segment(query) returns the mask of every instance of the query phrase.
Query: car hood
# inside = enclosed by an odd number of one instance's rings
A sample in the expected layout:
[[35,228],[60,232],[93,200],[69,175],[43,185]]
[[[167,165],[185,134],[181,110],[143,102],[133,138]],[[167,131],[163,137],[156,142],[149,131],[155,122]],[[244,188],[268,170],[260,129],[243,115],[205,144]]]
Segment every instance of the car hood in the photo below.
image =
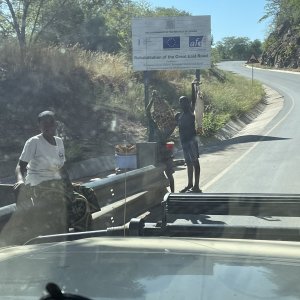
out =
[[183,238],[164,238],[97,237],[68,242],[53,243],[4,248],[0,249],[0,291],[1,299],[39,299],[43,293],[45,286],[48,282],[55,282],[67,293],[73,293],[96,299],[253,299],[259,298],[282,299],[299,299],[300,289],[298,282],[300,274],[300,244],[296,242],[283,242],[242,240]]

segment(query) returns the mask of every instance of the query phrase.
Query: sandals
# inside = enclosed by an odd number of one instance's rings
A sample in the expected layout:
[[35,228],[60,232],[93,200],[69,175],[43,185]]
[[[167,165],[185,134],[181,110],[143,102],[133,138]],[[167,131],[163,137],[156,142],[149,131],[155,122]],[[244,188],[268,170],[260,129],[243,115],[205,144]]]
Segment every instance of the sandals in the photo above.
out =
[[202,193],[202,190],[198,187],[193,187],[191,188],[185,192],[189,193]]
[[184,193],[191,189],[193,187],[191,186],[186,186],[186,187],[179,191],[179,193]]
[[202,193],[202,190],[198,187],[194,187],[186,186],[186,187],[179,191],[179,193],[186,193],[184,192],[189,193]]

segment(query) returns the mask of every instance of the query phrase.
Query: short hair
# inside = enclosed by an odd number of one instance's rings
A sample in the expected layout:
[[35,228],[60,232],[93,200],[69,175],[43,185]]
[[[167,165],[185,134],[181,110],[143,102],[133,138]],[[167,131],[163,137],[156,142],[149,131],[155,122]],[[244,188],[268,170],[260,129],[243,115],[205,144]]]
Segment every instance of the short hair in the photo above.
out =
[[181,96],[179,99],[179,103],[182,104],[185,102],[189,102],[188,98],[185,96]]
[[191,103],[189,99],[185,96],[181,96],[179,99],[179,103],[184,112],[186,112],[190,110],[191,110]]
[[38,116],[38,122],[40,123],[42,120],[43,119],[47,117],[49,117],[55,119],[55,113],[52,111],[45,111],[41,112]]

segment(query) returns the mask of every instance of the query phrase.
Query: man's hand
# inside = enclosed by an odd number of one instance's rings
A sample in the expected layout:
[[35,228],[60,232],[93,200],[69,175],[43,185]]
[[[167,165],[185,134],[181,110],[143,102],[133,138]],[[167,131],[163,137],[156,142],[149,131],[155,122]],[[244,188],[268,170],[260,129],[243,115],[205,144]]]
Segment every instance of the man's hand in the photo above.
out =
[[175,117],[175,121],[178,122],[181,115],[181,113],[179,112],[177,112],[174,117]]
[[21,180],[17,182],[16,182],[13,187],[14,190],[17,191],[25,185],[24,183],[25,182]]
[[201,135],[200,136],[204,134],[204,132],[203,127],[198,127],[196,131],[197,135]]
[[195,85],[199,86],[202,82],[197,79],[194,79],[192,83],[192,85]]
[[20,180],[14,184],[13,189],[16,197],[18,197],[20,193],[24,188],[25,186],[24,181]]
[[152,93],[152,98],[157,98],[158,96],[158,91],[157,90],[153,90]]
[[28,188],[22,180],[20,180],[14,184],[14,190],[17,206],[18,209],[27,210],[32,208],[33,207],[33,203],[30,196],[29,197]]

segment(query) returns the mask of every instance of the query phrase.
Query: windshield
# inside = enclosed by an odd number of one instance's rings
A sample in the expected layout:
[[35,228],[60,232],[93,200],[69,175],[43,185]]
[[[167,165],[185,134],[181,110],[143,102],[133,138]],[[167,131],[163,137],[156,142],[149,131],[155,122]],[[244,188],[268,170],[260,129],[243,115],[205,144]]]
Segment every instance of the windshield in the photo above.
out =
[[[256,287],[260,279],[271,284],[258,294],[297,300],[297,292],[282,292],[284,287],[272,290],[273,285],[278,287],[274,277],[282,278],[289,268],[283,263],[273,268],[267,264],[260,268],[256,260],[259,255],[274,262],[279,254],[266,255],[266,240],[282,251],[291,261],[292,273],[296,279],[295,263],[299,264],[299,257],[282,246],[275,245],[278,240],[297,248],[299,239],[300,159],[299,153],[300,133],[298,129],[300,84],[300,1],[256,0],[248,3],[241,1],[211,1],[49,0],[0,0],[0,257],[0,292],[13,299],[22,296],[22,287],[27,297],[41,297],[46,284],[52,281],[66,291],[101,299],[96,290],[88,295],[86,282],[94,275],[88,269],[96,270],[91,262],[84,267],[83,277],[72,282],[68,266],[75,272],[83,259],[78,253],[84,251],[84,260],[93,259],[99,268],[109,268],[109,263],[103,264],[103,260],[111,261],[114,271],[100,282],[103,289],[109,280],[120,282],[129,274],[128,283],[135,290],[127,298],[149,297],[151,287],[168,282],[164,275],[179,272],[178,283],[188,281],[179,265],[205,264],[205,259],[212,253],[199,257],[199,249],[190,257],[179,258],[177,244],[165,244],[164,238],[173,239],[215,239],[217,244],[206,246],[214,248],[223,239],[233,239],[239,260],[224,261],[216,256],[200,275],[220,276],[228,283],[224,276],[239,277],[245,286],[249,275],[248,297],[258,297]],[[111,244],[104,236],[139,236],[132,245]],[[41,269],[44,275],[31,275],[29,266],[39,260],[49,260],[49,265],[43,263]],[[134,266],[148,259],[145,272],[130,273],[125,265]],[[192,283],[176,294],[178,298],[192,288],[196,268],[190,267],[187,272]],[[152,264],[159,263],[168,251],[176,253],[160,266],[159,272],[151,269]],[[237,241],[253,240],[249,254]],[[122,290],[106,294],[107,298],[122,298]],[[231,298],[237,295],[230,284],[225,296]],[[151,294],[155,299],[168,298],[167,292]],[[72,250],[74,240],[82,241],[81,250]],[[43,249],[56,245],[57,257]],[[181,253],[189,253],[191,249],[189,242],[180,249]],[[34,277],[39,282],[30,293],[30,282]],[[117,263],[126,270],[117,278]],[[209,299],[209,292],[205,290],[201,299]],[[243,255],[254,260],[243,264]],[[146,242],[147,238],[153,238],[153,248]],[[224,252],[233,256],[233,247]],[[57,275],[61,265],[67,269]],[[177,280],[169,288],[174,292]],[[28,278],[20,279],[28,271]],[[80,289],[80,280],[86,288]]]

